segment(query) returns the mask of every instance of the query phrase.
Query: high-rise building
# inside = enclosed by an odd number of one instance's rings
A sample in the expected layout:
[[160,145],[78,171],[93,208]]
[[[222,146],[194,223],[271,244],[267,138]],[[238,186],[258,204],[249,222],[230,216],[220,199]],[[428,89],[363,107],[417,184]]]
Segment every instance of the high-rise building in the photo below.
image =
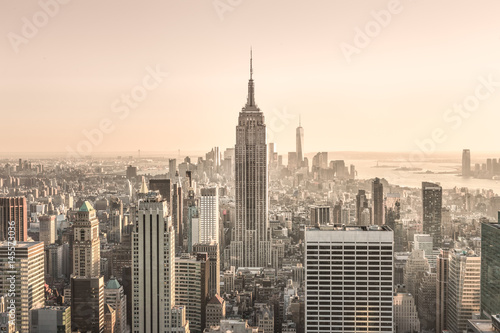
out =
[[172,316],[172,310],[175,304],[175,231],[172,225],[171,218],[168,214],[167,203],[157,196],[155,192],[150,192],[145,198],[139,201],[137,218],[132,235],[132,282],[133,286],[132,293],[132,333],[164,333],[173,331]]
[[109,229],[107,235],[107,239],[110,243],[114,243],[117,244],[121,243],[122,230],[124,226],[123,225],[123,221],[122,214],[120,214],[119,210],[111,210],[110,219]]
[[304,156],[303,157],[304,141],[304,130],[301,125],[300,118],[299,119],[299,125],[296,130],[296,144],[297,162],[299,167],[303,166],[302,165]]
[[150,179],[149,182],[149,189],[152,191],[159,191],[160,195],[162,196],[163,200],[167,201],[169,211],[170,209],[171,211],[172,197],[171,179]]
[[305,232],[305,274],[306,278],[305,325],[307,333],[316,332],[393,332],[393,231],[384,226],[359,227],[355,226],[327,226],[319,228],[307,228]]
[[255,103],[252,58],[250,64],[250,79],[248,85],[248,95],[247,102],[240,112],[236,129],[235,162],[235,184],[236,218],[234,230],[234,238],[230,245],[230,250],[235,266],[260,267],[266,267],[270,262],[270,244],[268,232],[268,172],[266,128],[264,114]]
[[226,304],[225,300],[218,295],[214,295],[207,304],[206,309],[206,328],[209,328],[213,326],[220,326],[221,320],[225,319],[226,313]]
[[467,177],[471,176],[471,159],[470,150],[468,149],[464,149],[462,155],[462,175],[463,177]]
[[408,293],[410,293],[414,296],[416,304],[418,304],[418,292],[417,294],[419,284],[425,273],[429,271],[430,267],[428,261],[425,257],[425,253],[424,250],[414,249],[411,253],[406,262],[404,269],[404,274],[403,281],[407,288]]
[[208,253],[198,253],[195,258],[187,254],[182,254],[181,257],[175,258],[175,302],[177,306],[182,306],[186,308],[186,318],[189,323],[190,331],[194,333],[201,333],[205,330],[206,314],[206,305],[209,299],[208,292],[209,264]]
[[448,293],[449,264],[449,250],[445,248],[446,249],[440,249],[440,252],[437,258],[436,267],[436,332],[442,332],[447,329],[447,317],[448,307],[447,303]]
[[126,170],[126,178],[129,179],[136,178],[137,176],[137,167],[135,167],[131,165],[129,165]]
[[383,185],[379,178],[375,178],[372,183],[372,188],[373,210],[373,223],[380,226],[384,224],[384,198]]
[[39,227],[40,225],[39,240],[43,242],[46,246],[47,245],[55,243],[56,239],[56,216],[54,215],[45,215],[39,217]]
[[416,306],[413,295],[407,293],[405,287],[398,286],[398,287],[394,295],[394,314],[395,332],[398,333],[416,332],[420,332],[420,323]]
[[297,169],[299,165],[298,161],[297,154],[296,152],[288,152],[287,165],[289,170],[293,171],[293,170]]
[[105,304],[110,305],[115,311],[116,321],[114,329],[114,333],[128,333],[127,324],[126,301],[127,297],[125,294],[123,286],[120,285],[116,278],[111,278],[107,283],[104,290],[104,294]]
[[173,180],[175,177],[177,169],[177,163],[176,159],[169,159],[169,178]]
[[331,207],[329,206],[323,206],[313,205],[311,206],[310,207],[310,225],[313,226],[326,225],[331,223]]
[[27,201],[25,197],[4,197],[0,199],[0,241],[6,241],[11,235],[15,235],[15,241],[27,241],[27,232],[28,228],[27,221]]
[[174,227],[175,231],[175,239],[179,247],[182,247],[183,243],[182,220],[183,206],[183,202],[182,189],[180,181],[178,181],[173,184],[172,191],[172,207],[171,211],[172,223]]
[[433,238],[433,246],[437,248],[441,245],[441,223],[442,201],[442,188],[437,184],[426,182],[422,182],[422,195],[423,217],[423,232],[426,234],[430,234]]
[[100,250],[99,227],[99,221],[97,218],[96,211],[88,201],[85,201],[77,213],[75,222],[73,227],[74,231],[73,250],[73,275],[81,277],[100,277]]
[[493,315],[500,313],[500,230],[500,224],[494,223],[482,223],[481,228],[481,317],[488,319]]
[[[15,317],[16,331],[23,332],[29,332],[29,312],[33,309],[44,307],[45,303],[44,272],[44,246],[43,242],[18,242],[15,248],[15,257],[12,258],[11,244],[6,241],[0,243],[0,295],[7,295],[7,300],[8,304],[15,304]],[[12,292],[11,284],[15,284],[15,292]],[[16,278],[12,281],[12,275]]]
[[29,332],[34,333],[71,333],[71,308],[68,306],[45,306],[47,307],[31,310],[30,313],[30,326],[31,328]]
[[188,197],[186,200],[186,208],[187,240],[187,245],[188,251],[190,254],[193,250],[193,245],[200,242],[200,228],[199,205],[199,199],[195,197],[194,191],[191,187],[188,192]]
[[208,243],[214,242],[219,243],[219,202],[218,187],[214,187],[210,188],[202,188],[201,191],[199,214],[200,219],[199,234],[200,243]]
[[219,244],[213,242],[209,244],[197,244],[193,245],[193,252],[195,255],[199,253],[207,253],[209,258],[209,277],[208,281],[209,287],[209,299],[216,295],[220,295],[220,255]]
[[[371,212],[371,210],[368,206],[368,201],[365,190],[358,190],[358,194],[356,196],[356,220],[358,224],[360,224],[362,219],[361,218],[362,213],[367,209]],[[371,224],[370,222],[369,224],[365,224],[367,225]],[[371,217],[370,220],[371,222]]]
[[449,269],[448,292],[448,300],[447,305],[448,309],[447,318],[447,329],[452,333],[459,333],[464,332],[467,328],[467,321],[473,318],[473,315],[480,312],[480,299],[481,293],[480,289],[481,267],[481,258],[474,254],[470,254],[465,251],[457,249],[452,249],[449,253]]
[[71,279],[71,317],[72,331],[99,333],[104,332],[104,277],[73,276]]

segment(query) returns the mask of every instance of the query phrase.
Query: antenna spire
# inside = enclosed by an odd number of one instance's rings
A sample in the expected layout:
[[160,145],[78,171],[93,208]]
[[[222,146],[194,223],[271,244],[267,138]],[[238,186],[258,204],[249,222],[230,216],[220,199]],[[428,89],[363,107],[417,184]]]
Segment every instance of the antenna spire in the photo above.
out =
[[252,48],[251,46],[250,55],[250,80],[252,80],[253,72],[252,54]]

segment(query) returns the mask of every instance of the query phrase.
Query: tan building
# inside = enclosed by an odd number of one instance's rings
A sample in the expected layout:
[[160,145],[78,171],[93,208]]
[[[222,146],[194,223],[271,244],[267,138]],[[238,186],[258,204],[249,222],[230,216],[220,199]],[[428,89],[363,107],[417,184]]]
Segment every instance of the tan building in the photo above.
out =
[[447,320],[448,330],[452,333],[464,332],[467,328],[467,321],[475,315],[480,313],[480,284],[481,262],[481,257],[472,253],[456,249],[452,249],[449,254],[448,306]]
[[99,221],[97,218],[96,211],[88,201],[85,201],[76,215],[76,220],[74,224],[73,259],[73,273],[75,276],[86,277],[98,277],[100,274],[100,250],[99,227]]
[[116,333],[115,326],[116,328],[116,311],[109,304],[105,304],[104,310],[105,316],[105,318],[104,333]]
[[413,331],[420,332],[420,322],[418,316],[417,310],[413,295],[406,292],[406,289],[400,287],[396,292],[394,296],[394,320],[396,333],[415,332]]
[[56,216],[54,215],[47,215],[43,216],[40,216],[39,219],[40,228],[39,235],[39,240],[43,242],[44,242],[45,245],[49,245],[55,243],[56,239]]
[[[15,251],[15,257],[13,262],[11,259],[8,242],[0,242],[0,295],[12,294],[13,298],[7,297],[6,301],[10,303],[14,300],[16,319],[16,330],[22,332],[29,332],[29,316],[30,310],[44,307],[45,303],[44,292],[44,246],[43,242],[18,242]],[[13,271],[17,272],[15,280],[11,280],[11,276]],[[15,292],[12,292],[11,284],[15,285]]]
[[207,304],[206,309],[206,328],[220,326],[220,321],[225,319],[226,313],[226,307],[225,300],[221,297],[219,295],[215,295]]

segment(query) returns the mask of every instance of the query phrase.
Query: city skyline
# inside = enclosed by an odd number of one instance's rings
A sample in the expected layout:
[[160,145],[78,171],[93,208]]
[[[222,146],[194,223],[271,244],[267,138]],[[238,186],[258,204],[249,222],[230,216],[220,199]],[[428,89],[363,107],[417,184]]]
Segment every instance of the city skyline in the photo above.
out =
[[[221,14],[212,1],[194,7],[191,3],[154,2],[147,8],[139,4],[127,3],[119,7],[121,15],[114,18],[115,28],[110,29],[106,17],[115,13],[118,1],[103,4],[91,1],[60,4],[57,12],[29,38],[23,36],[23,24],[43,9],[37,3],[18,5],[2,3],[0,31],[6,36],[1,43],[6,61],[2,64],[0,84],[5,92],[0,98],[0,103],[7,111],[4,120],[11,122],[18,113],[36,121],[36,126],[24,123],[23,140],[13,141],[5,151],[16,152],[35,151],[34,144],[48,152],[67,152],[67,146],[74,148],[85,137],[82,132],[99,128],[102,118],[110,119],[113,130],[91,147],[93,153],[136,150],[164,151],[165,146],[150,139],[161,132],[172,145],[168,150],[205,150],[204,143],[182,134],[185,129],[173,128],[165,134],[161,125],[190,119],[190,130],[227,145],[235,139],[231,132],[211,130],[234,125],[234,108],[240,106],[243,95],[240,79],[247,70],[245,65],[249,47],[253,45],[255,74],[259,81],[259,100],[270,122],[275,117],[275,124],[269,142],[276,142],[281,151],[294,151],[294,135],[300,113],[307,138],[306,149],[353,151],[411,151],[418,148],[416,142],[431,138],[435,129],[441,128],[448,139],[436,145],[436,151],[458,151],[466,147],[474,151],[494,151],[497,146],[482,134],[495,131],[494,121],[489,121],[500,104],[495,92],[500,75],[497,61],[500,48],[494,7],[499,5],[492,1],[482,6],[461,2],[444,1],[437,4],[400,2],[387,23],[358,53],[346,55],[347,44],[356,47],[356,33],[375,21],[374,14],[389,10],[387,1],[340,3],[319,1],[317,6],[295,2],[242,2]],[[469,117],[446,113],[457,104],[463,104],[483,81],[490,81],[493,93]],[[144,100],[126,113],[120,100],[122,94],[128,94],[147,77],[150,90]],[[378,128],[399,119],[404,124],[412,124],[413,131],[406,131],[403,126],[391,126],[391,133],[379,133]],[[86,28],[86,14],[100,12],[91,31]],[[346,126],[337,126],[326,143],[321,134],[330,132],[330,125],[341,120]],[[17,136],[17,125],[0,134],[2,140]],[[257,14],[261,19],[260,27],[247,29]],[[146,130],[137,124],[149,119],[157,120]],[[107,50],[97,59],[89,51],[97,48]],[[56,128],[40,138],[39,129],[52,126]],[[199,24],[207,28],[203,35],[190,28]],[[288,17],[277,19],[283,8],[287,8]],[[422,25],[421,16],[426,17],[426,29],[413,29]],[[77,47],[65,48],[61,46],[79,40]],[[466,28],[461,22],[475,22]],[[312,23],[296,25],[297,20]],[[218,110],[216,118],[210,110]],[[132,44],[136,50],[128,53]],[[439,12],[447,12],[444,19]],[[127,135],[134,130],[138,135]],[[142,38],[147,31],[149,39]]]

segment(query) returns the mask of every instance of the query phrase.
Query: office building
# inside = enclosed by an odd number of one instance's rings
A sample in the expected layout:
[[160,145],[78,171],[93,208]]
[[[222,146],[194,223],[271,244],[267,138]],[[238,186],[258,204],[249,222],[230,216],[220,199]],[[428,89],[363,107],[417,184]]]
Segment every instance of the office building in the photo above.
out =
[[372,189],[373,211],[373,224],[379,226],[384,224],[384,214],[385,216],[384,207],[384,197],[383,184],[379,178],[375,178],[372,183]]
[[[29,312],[33,309],[44,307],[45,303],[44,272],[44,246],[43,242],[18,242],[15,251],[14,263],[12,257],[9,253],[9,243],[6,241],[0,243],[0,295],[7,295],[6,301],[10,303],[14,302],[15,306],[15,318],[16,330],[22,332],[29,332]],[[16,271],[15,286],[15,294],[11,290],[11,277]]]
[[104,314],[104,277],[73,276],[71,279],[71,316],[72,332],[76,331],[85,332],[100,333],[104,332],[105,321]]
[[27,201],[25,197],[0,197],[0,241],[8,240],[8,237],[15,236],[15,240],[23,242],[27,240],[28,236],[27,235],[28,226],[27,221]]
[[56,216],[54,215],[46,215],[38,217],[40,229],[39,234],[39,241],[43,241],[45,245],[47,245],[55,243],[57,237],[56,236],[57,231],[56,228]]
[[481,317],[487,319],[491,318],[491,315],[500,314],[500,224],[496,223],[482,223],[481,226],[481,306]]
[[422,185],[423,226],[423,234],[430,234],[433,238],[433,246],[437,248],[441,245],[441,223],[442,201],[442,188],[437,184],[427,182],[423,182]]
[[441,332],[447,329],[447,317],[448,307],[447,303],[448,295],[449,263],[449,249],[440,249],[440,252],[437,258],[436,267],[436,332]]
[[250,64],[250,79],[248,85],[248,95],[247,102],[239,114],[238,123],[236,130],[235,161],[235,190],[236,212],[234,231],[234,238],[231,243],[230,253],[235,266],[256,267],[266,267],[270,262],[270,244],[268,232],[268,172],[266,127],[264,114],[255,103],[252,63],[252,58]]
[[129,180],[137,177],[137,167],[135,167],[131,165],[129,165],[126,170],[126,178],[129,179]]
[[173,331],[172,316],[172,310],[175,305],[175,231],[172,225],[171,218],[168,214],[167,202],[162,200],[155,192],[150,192],[145,198],[139,201],[137,217],[132,235],[132,326],[132,333],[164,333]]
[[462,176],[465,177],[470,177],[471,175],[471,159],[470,150],[468,149],[464,149],[462,155]]
[[420,321],[418,315],[417,308],[412,294],[406,292],[405,288],[399,285],[394,295],[394,316],[395,332],[398,333],[416,332],[420,332]]
[[225,319],[226,313],[226,304],[225,300],[218,295],[214,295],[207,304],[206,309],[206,328],[215,327],[220,325],[221,320]]
[[447,329],[452,333],[460,333],[466,330],[468,320],[473,318],[474,315],[480,313],[480,299],[481,293],[480,289],[481,267],[481,258],[475,254],[457,249],[452,249],[449,253],[449,269],[448,292],[448,298]]
[[299,119],[299,125],[296,130],[296,146],[297,162],[299,167],[302,167],[302,164],[304,160],[303,150],[304,148],[304,130],[301,125],[300,118]]
[[194,257],[187,254],[182,254],[181,257],[175,258],[175,305],[185,307],[186,311],[186,319],[189,323],[189,326],[192,333],[202,333],[205,328],[206,318],[206,305],[209,299],[208,289],[209,267],[208,253],[199,253]]
[[306,278],[305,315],[305,325],[307,333],[318,332],[393,332],[393,231],[386,227],[347,226],[327,226],[319,228],[307,228],[305,232],[305,274]]
[[76,215],[76,219],[73,228],[74,232],[73,249],[73,275],[83,277],[100,277],[100,250],[99,227],[99,222],[97,218],[96,211],[88,201],[85,201],[80,208]]
[[331,207],[329,206],[321,206],[313,205],[311,206],[310,207],[310,226],[313,226],[326,225],[331,223]]
[[212,188],[202,188],[201,193],[199,211],[200,224],[199,227],[199,242],[209,244],[213,242],[219,243],[219,219],[220,221],[219,212],[219,202],[218,187],[214,187]]
[[[358,224],[360,224],[362,220],[361,216],[363,212],[367,209],[371,212],[371,210],[368,206],[368,201],[365,190],[358,190],[358,194],[356,196],[356,220]],[[362,224],[366,226],[371,224],[371,218],[370,216],[370,222],[367,224]]]
[[36,309],[30,311],[30,333],[71,333],[71,308],[68,306],[47,306],[47,307]]
[[114,333],[128,333],[127,322],[127,315],[126,310],[127,297],[125,294],[124,288],[119,283],[116,278],[112,277],[107,283],[104,290],[104,296],[105,304],[111,306],[115,311],[115,318]]
[[195,244],[193,247],[193,254],[195,255],[199,253],[207,253],[209,258],[209,278],[208,280],[209,298],[212,298],[216,295],[220,295],[220,251],[218,243],[211,243],[209,244]]

